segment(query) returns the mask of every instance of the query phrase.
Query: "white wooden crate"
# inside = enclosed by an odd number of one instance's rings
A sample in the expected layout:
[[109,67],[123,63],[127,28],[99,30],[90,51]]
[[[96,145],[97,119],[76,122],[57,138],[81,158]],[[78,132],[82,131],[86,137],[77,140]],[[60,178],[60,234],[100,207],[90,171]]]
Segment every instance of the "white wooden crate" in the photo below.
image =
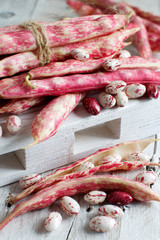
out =
[[[160,99],[154,100],[150,100],[143,98],[145,99],[130,100],[128,106],[124,108],[120,108],[116,107],[112,109],[108,110],[103,109],[98,116],[90,116],[80,104],[69,116],[56,134],[48,140],[25,150],[20,149],[33,141],[30,131],[31,124],[34,118],[40,109],[40,107],[32,109],[21,116],[23,126],[20,132],[16,135],[10,135],[6,130],[5,126],[6,116],[0,116],[0,124],[2,124],[4,130],[4,134],[0,141],[0,186],[16,181],[25,174],[42,172],[67,164],[87,155],[97,150],[97,149],[107,147],[124,141],[140,139],[148,137],[158,133],[160,128],[160,111],[158,111],[160,104]],[[75,14],[66,6],[65,1],[47,1],[43,0],[35,1],[23,1],[25,13],[21,14],[19,1],[14,1],[14,3],[10,0],[1,3],[1,9],[3,9],[4,13],[1,17],[0,25],[17,24],[25,20],[31,19],[52,21],[67,16],[75,16]],[[154,9],[156,13],[159,1],[155,1]]]
[[[83,108],[83,106],[79,105],[63,124],[55,135],[46,141],[25,150],[20,149],[33,141],[30,132],[30,126],[33,118],[36,113],[27,113],[21,116],[22,118],[23,126],[20,132],[16,135],[9,135],[6,130],[4,133],[4,137],[0,139],[0,186],[16,181],[25,174],[37,172],[42,172],[67,164],[87,155],[101,148],[107,147],[121,142],[145,138],[155,134],[160,130],[160,113],[158,110],[160,103],[160,99],[156,100],[136,99],[138,100],[130,100],[129,104],[124,108],[120,108],[116,107],[109,110],[102,110],[100,114],[96,116],[89,115]],[[5,129],[4,123],[2,124],[4,128]]]

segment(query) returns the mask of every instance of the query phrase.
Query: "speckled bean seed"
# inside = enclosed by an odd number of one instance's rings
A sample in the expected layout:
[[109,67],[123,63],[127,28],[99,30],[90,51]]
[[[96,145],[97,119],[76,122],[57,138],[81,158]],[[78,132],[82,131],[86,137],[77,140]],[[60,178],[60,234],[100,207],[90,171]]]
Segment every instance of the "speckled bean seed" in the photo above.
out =
[[104,92],[100,92],[102,93],[99,93],[98,98],[99,103],[103,106],[103,108],[107,109],[108,108],[112,108],[116,103],[116,99],[111,95]]
[[146,90],[146,89],[145,85],[137,83],[135,84],[131,84],[127,86],[126,85],[125,91],[126,95],[130,98],[137,98],[141,97],[145,94]]
[[126,94],[125,93],[125,92],[120,91],[120,93],[119,91],[115,97],[116,101],[116,103],[119,107],[123,107],[127,105],[128,101],[128,98]]
[[93,168],[94,166],[95,165],[91,162],[86,162],[82,163],[79,167],[78,165],[77,167],[73,169],[73,172],[78,171],[82,171]]
[[121,50],[116,56],[116,58],[127,58],[131,57],[131,53],[127,50]]
[[60,206],[64,212],[71,216],[71,215],[78,214],[79,214],[80,210],[80,207],[77,201],[72,198],[68,196],[63,196],[65,197],[60,198],[59,202]]
[[0,126],[0,137],[2,137],[3,133],[2,126]]
[[114,218],[106,216],[98,216],[93,218],[92,218],[89,224],[90,228],[96,232],[105,232],[111,230],[116,224],[116,220]]
[[62,221],[62,217],[60,213],[56,212],[51,212],[47,218],[45,219],[44,226],[47,231],[53,231],[57,229],[60,225]]
[[118,81],[114,81],[108,84],[105,89],[105,92],[109,94],[116,94],[121,91],[126,87],[126,83],[125,82],[121,80],[116,80]]
[[87,60],[89,57],[89,53],[84,49],[73,49],[71,52],[71,56],[77,60],[82,61]]
[[154,84],[147,84],[146,89],[146,93],[149,98],[153,98],[157,99],[159,96],[159,88]]
[[150,160],[150,156],[143,152],[142,152],[138,151],[140,152],[135,152],[130,154],[127,156],[126,156],[125,160],[128,161],[149,161]]
[[12,115],[8,117],[6,121],[6,126],[8,131],[12,134],[16,134],[21,128],[21,121],[20,117],[19,117],[15,115]]
[[83,105],[87,111],[89,113],[93,115],[98,115],[100,112],[101,108],[98,102],[95,98],[91,97],[87,97],[83,99],[82,103]]
[[107,59],[103,64],[104,69],[107,71],[113,71],[117,70],[120,65],[121,67],[121,62],[117,59]]
[[119,154],[114,154],[106,156],[99,161],[99,165],[104,164],[105,164],[111,163],[120,162],[122,158],[121,157]]
[[99,214],[112,217],[119,217],[123,215],[123,211],[120,207],[113,205],[107,204],[109,205],[104,205],[99,208],[98,210]]
[[42,179],[42,176],[37,174],[30,174],[30,175],[23,177],[19,182],[19,186],[22,188],[27,188],[31,186],[37,182]]
[[95,205],[99,204],[105,201],[107,194],[105,192],[101,191],[92,191],[88,193],[89,194],[84,195],[84,200],[90,204]]
[[135,177],[135,181],[138,181],[143,183],[147,185],[153,184],[157,179],[157,174],[155,172],[151,171],[144,171],[140,173]]

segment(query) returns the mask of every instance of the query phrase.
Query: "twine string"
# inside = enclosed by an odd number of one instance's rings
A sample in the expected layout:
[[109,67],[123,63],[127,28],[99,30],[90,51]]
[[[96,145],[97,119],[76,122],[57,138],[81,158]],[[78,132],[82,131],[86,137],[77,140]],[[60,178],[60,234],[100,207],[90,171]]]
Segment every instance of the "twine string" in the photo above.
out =
[[51,55],[49,45],[48,40],[44,27],[39,23],[35,21],[29,21],[22,23],[20,26],[25,28],[31,31],[33,35],[35,38],[37,46],[38,52],[39,64],[42,66],[50,62]]

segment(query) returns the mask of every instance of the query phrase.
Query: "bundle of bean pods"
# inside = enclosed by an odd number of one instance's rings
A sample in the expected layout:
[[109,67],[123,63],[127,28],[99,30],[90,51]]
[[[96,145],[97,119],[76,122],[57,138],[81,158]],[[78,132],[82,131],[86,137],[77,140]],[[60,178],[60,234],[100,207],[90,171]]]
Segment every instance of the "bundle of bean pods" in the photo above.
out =
[[[144,171],[144,170],[137,175],[134,180],[129,180],[116,175],[99,175],[99,172],[113,172],[117,170],[130,171],[138,169],[144,169],[145,166],[160,166],[160,164],[156,163],[150,161],[150,156],[144,152],[145,148],[157,140],[153,139],[148,139],[146,140],[142,140],[130,142],[126,142],[113,146],[109,148],[101,149],[94,153],[84,158],[79,160],[72,164],[58,169],[52,173],[44,177],[40,175],[34,174],[29,175],[22,178],[19,183],[20,187],[24,189],[19,194],[15,195],[9,194],[8,203],[11,206],[31,194],[32,194],[29,199],[19,202],[11,212],[0,224],[0,230],[15,217],[32,210],[44,208],[55,202],[55,200],[59,199],[59,203],[63,211],[64,211],[69,215],[74,215],[80,213],[80,207],[79,205],[72,196],[79,193],[85,193],[84,198],[90,205],[94,205],[102,203],[106,204],[100,207],[96,217],[92,219],[89,224],[94,231],[101,232],[107,231],[116,225],[116,220],[112,217],[117,217],[123,214],[119,206],[123,206],[131,203],[135,199],[139,201],[160,201],[160,196],[149,186],[156,181],[157,175],[152,171]],[[45,229],[48,231],[52,231],[58,228],[62,220],[61,214],[54,211],[49,214],[44,223]]]
[[[21,119],[14,114],[19,114],[40,103],[45,100],[47,96],[54,97],[40,112],[33,121],[31,128],[31,132],[34,140],[29,146],[42,142],[55,134],[59,127],[84,97],[83,105],[90,114],[96,115],[100,112],[101,107],[106,108],[112,107],[116,104],[123,108],[127,103],[129,98],[137,98],[146,94],[151,98],[158,98],[159,92],[157,87],[160,83],[160,73],[156,71],[160,66],[160,60],[152,57],[152,52],[147,41],[144,24],[142,24],[142,20],[136,15],[136,10],[125,4],[120,3],[115,6],[118,13],[112,12],[115,4],[113,1],[94,1],[94,7],[74,0],[70,0],[66,2],[84,16],[64,19],[53,23],[39,22],[4,27],[0,29],[0,55],[2,55],[2,60],[0,60],[0,97],[4,99],[5,104],[0,109],[0,114],[7,113],[12,114],[6,121],[8,131],[12,134],[17,133],[21,127]],[[131,56],[129,52],[122,49],[132,43],[124,41],[130,37],[135,41],[141,56]],[[92,90],[100,91],[98,99],[85,96]],[[46,62],[41,57],[46,54],[46,48],[48,53]],[[0,128],[0,135],[4,134],[2,128]],[[25,26],[34,26],[33,30]],[[45,40],[39,45],[40,39]],[[110,9],[111,14],[105,10]],[[111,6],[106,8],[110,2]],[[88,1],[89,5],[93,1]]]

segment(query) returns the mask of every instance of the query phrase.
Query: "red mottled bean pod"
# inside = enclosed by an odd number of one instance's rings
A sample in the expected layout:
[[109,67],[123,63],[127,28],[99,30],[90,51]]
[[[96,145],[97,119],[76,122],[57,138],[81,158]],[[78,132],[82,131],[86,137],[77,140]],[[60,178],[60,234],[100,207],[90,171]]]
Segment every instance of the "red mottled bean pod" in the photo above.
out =
[[[47,207],[51,204],[57,199],[63,196],[71,196],[76,194],[93,190],[97,190],[104,189],[111,191],[117,190],[126,192],[130,195],[137,200],[142,201],[152,201],[150,200],[160,201],[160,195],[156,193],[149,187],[141,183],[134,181],[129,180],[124,178],[112,175],[108,176],[102,175],[98,175],[96,176],[84,177],[70,180],[66,181],[62,181],[54,185],[44,189],[35,194],[33,197],[28,200],[20,202],[6,218],[0,222],[0,230],[15,217],[19,215],[24,214],[25,212],[34,210]],[[126,201],[126,198],[122,199]],[[128,197],[127,202],[128,204]]]

